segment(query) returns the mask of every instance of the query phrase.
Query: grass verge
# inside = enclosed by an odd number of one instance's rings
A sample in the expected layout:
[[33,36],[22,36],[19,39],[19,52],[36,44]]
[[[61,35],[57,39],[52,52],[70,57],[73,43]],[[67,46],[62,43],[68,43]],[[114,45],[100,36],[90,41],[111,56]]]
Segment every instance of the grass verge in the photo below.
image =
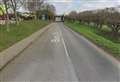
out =
[[97,45],[101,47],[105,50],[109,52],[110,54],[111,52],[113,56],[119,59],[120,59],[120,43],[116,43],[102,36],[100,36],[99,33],[98,35],[96,31],[98,31],[96,29],[92,29],[91,27],[84,25],[82,25],[78,23],[65,22],[65,25],[72,29],[73,30],[79,33],[85,37],[90,40]]
[[8,33],[6,30],[6,26],[2,25],[4,26],[0,26],[0,52],[16,43],[17,42],[27,37],[33,33],[49,24],[49,22],[47,21],[38,21],[32,20],[30,21],[22,21],[20,24],[20,25],[11,24],[9,28],[10,28],[10,30]]

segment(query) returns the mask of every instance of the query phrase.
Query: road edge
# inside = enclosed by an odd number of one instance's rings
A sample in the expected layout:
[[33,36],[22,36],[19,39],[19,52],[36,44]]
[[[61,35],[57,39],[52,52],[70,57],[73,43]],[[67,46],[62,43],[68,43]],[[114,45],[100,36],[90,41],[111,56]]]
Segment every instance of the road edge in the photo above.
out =
[[21,53],[27,48],[41,35],[46,31],[48,30],[51,24],[48,25],[34,33],[28,37],[16,43],[12,46],[5,50],[1,52],[0,53],[0,71],[11,61]]
[[120,61],[118,60],[109,53],[107,52],[106,51],[95,44],[93,44],[95,43],[91,41],[82,35],[80,33],[76,32],[64,24],[64,28],[65,28],[72,32],[73,33],[77,36],[81,38],[89,44],[99,52],[104,54],[100,54],[103,56],[108,59],[111,63],[117,67],[118,67],[118,73],[120,78]]
[[95,43],[86,38],[82,35],[81,34],[76,32],[65,25],[64,26],[64,27],[76,35],[76,36],[80,37],[89,44],[93,47],[99,52],[103,53],[103,57],[104,56],[108,59],[114,64],[117,65],[117,66],[120,70],[120,62],[115,58],[111,55],[109,55],[111,54],[107,52],[95,44],[93,44]]
[[75,82],[79,82],[79,81],[76,74],[74,69],[70,58],[69,55],[66,44],[65,45],[65,41],[63,37],[62,31],[59,29],[61,31],[59,31],[61,38],[64,49],[66,54],[66,57],[68,61],[69,66],[68,64],[70,71],[70,72],[72,75],[72,80]]

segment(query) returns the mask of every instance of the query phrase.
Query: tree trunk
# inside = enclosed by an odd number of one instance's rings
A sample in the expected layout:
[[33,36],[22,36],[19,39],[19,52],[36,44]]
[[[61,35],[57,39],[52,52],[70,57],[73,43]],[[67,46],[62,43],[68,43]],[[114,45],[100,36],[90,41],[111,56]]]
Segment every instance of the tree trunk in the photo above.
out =
[[10,0],[12,5],[12,8],[14,12],[16,24],[19,25],[19,22],[16,10],[17,10],[17,2],[14,0]]
[[112,37],[118,38],[119,34],[119,30],[115,28],[112,28]]
[[7,30],[9,32],[10,31],[9,24],[9,15],[8,11],[7,2],[5,0],[4,2],[6,14],[6,18],[5,16],[6,20],[5,18],[6,22],[5,20],[6,24]]
[[14,10],[15,18],[16,24],[19,25],[19,21],[16,10]]

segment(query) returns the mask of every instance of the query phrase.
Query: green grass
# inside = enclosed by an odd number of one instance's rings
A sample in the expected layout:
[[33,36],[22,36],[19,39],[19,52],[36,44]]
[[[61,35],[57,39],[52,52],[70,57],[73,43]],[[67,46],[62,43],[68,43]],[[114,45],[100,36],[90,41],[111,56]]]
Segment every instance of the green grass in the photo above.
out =
[[78,23],[65,22],[65,26],[66,25],[70,28],[79,33],[90,40],[97,45],[103,48],[103,49],[108,51],[108,52],[113,54],[113,56],[119,59],[120,59],[120,43],[115,43],[115,42],[104,37],[96,33],[98,32],[97,29],[94,29],[88,26],[84,25],[82,25]]
[[6,26],[0,26],[0,51],[1,51],[9,47],[15,43],[25,38],[26,37],[27,37],[36,31],[40,29],[49,24],[49,22],[47,21],[36,21],[33,20],[29,21],[24,21],[20,23],[20,25],[11,24],[10,26],[10,30],[8,33],[6,30]]

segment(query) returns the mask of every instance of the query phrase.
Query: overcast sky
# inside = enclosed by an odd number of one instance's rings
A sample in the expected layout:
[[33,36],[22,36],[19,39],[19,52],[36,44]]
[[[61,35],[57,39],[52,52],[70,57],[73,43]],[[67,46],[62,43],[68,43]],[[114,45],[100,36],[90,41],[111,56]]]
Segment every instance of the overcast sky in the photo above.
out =
[[61,14],[68,13],[73,10],[77,10],[78,12],[81,11],[95,9],[99,9],[107,7],[112,7],[120,5],[120,0],[48,0],[49,3],[53,4],[56,8],[56,10],[57,14]]

